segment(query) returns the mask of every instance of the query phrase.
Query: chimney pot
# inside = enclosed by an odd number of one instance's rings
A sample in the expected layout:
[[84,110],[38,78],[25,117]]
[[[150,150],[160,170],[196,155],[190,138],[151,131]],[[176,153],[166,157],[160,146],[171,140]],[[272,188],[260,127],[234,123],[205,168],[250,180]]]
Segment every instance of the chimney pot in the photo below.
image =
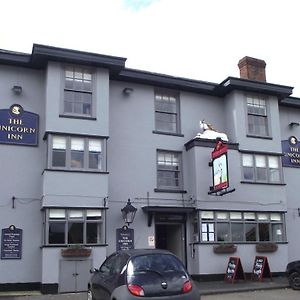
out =
[[245,79],[257,81],[261,81],[266,82],[266,77],[265,70],[266,64],[264,60],[259,59],[246,56],[240,60],[238,64],[238,66],[240,70],[240,78]]

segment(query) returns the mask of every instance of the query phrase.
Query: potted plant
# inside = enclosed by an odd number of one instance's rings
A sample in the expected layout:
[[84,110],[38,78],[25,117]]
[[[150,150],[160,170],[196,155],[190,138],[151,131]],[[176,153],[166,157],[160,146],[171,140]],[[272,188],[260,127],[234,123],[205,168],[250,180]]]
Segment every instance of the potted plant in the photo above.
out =
[[233,244],[229,243],[227,244],[219,244],[214,246],[213,249],[214,253],[220,254],[225,253],[232,253],[236,252],[237,248],[237,246]]
[[64,257],[86,257],[90,256],[92,248],[88,248],[83,245],[72,245],[68,247],[67,248],[61,249],[61,255]]
[[275,243],[267,242],[269,243],[262,243],[256,244],[256,251],[259,252],[273,252],[277,251],[278,247],[279,246]]

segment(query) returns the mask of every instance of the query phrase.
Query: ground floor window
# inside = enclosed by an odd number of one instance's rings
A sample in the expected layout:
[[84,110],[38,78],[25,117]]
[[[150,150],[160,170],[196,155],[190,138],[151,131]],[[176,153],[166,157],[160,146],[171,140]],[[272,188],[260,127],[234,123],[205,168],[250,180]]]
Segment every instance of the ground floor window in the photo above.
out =
[[[252,212],[230,211],[198,211],[199,215],[198,218],[194,218],[193,227],[194,235],[200,235],[200,241],[204,243],[215,242],[234,242],[238,243],[265,242],[286,242],[285,227],[284,214],[279,212]],[[195,221],[199,219],[199,226],[195,226]],[[193,240],[197,240],[195,236]]]
[[101,244],[105,243],[104,228],[104,211],[100,209],[80,209],[54,208],[45,210],[46,221],[45,232],[45,245],[51,245],[94,244]]

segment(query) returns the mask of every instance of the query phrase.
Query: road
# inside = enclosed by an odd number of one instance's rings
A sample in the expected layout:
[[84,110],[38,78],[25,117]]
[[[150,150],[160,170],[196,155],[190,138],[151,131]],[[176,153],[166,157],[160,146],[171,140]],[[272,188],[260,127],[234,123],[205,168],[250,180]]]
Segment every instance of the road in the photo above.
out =
[[291,289],[274,289],[272,290],[268,290],[256,291],[237,293],[220,294],[212,295],[203,295],[200,300],[299,300],[300,298],[300,291],[296,291]]

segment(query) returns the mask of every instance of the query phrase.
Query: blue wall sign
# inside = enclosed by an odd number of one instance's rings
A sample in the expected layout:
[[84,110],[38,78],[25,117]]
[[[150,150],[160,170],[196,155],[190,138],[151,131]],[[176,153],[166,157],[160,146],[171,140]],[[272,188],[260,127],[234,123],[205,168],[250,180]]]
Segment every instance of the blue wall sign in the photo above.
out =
[[34,146],[38,146],[38,135],[39,117],[37,114],[29,112],[23,110],[22,106],[18,104],[14,104],[8,109],[0,109],[0,143],[8,144],[12,144]]
[[2,229],[1,244],[1,259],[21,259],[22,253],[22,229],[17,228],[13,225],[12,225],[7,228]]
[[284,155],[282,158],[282,165],[285,167],[289,167],[300,168],[300,143],[295,136],[291,136],[288,140],[281,141],[282,145],[282,151]]
[[116,229],[116,249],[117,251],[122,250],[127,250],[134,249],[134,230],[129,228],[126,226],[122,227],[124,228],[120,228]]

